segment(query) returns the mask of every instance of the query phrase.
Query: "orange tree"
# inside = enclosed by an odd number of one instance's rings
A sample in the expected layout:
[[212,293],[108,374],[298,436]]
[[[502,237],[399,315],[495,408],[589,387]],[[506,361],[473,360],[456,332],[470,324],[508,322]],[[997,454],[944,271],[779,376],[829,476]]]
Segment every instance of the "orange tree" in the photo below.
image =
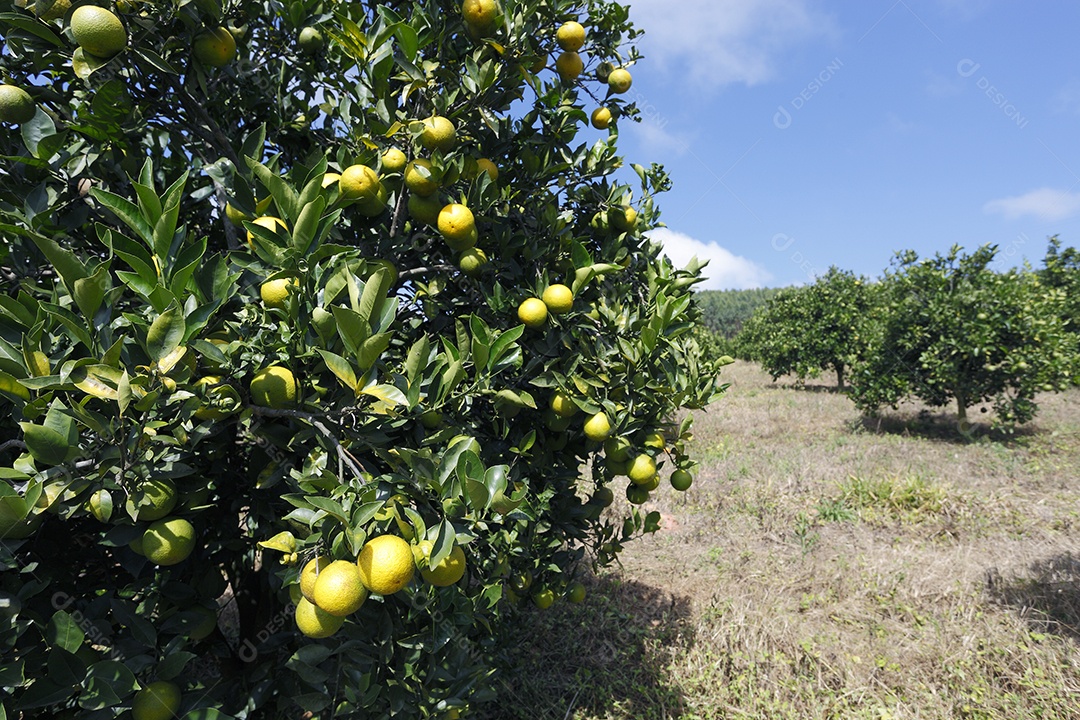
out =
[[838,388],[844,388],[845,372],[865,357],[871,331],[874,291],[864,278],[831,266],[827,273],[808,286],[783,289],[773,296],[748,319],[736,340],[736,345],[743,354],[761,363],[774,380],[783,375],[793,374],[800,380],[817,376],[822,370],[830,370],[836,373]]
[[914,251],[898,253],[882,284],[882,319],[866,359],[853,373],[852,399],[862,411],[873,414],[883,405],[895,407],[904,399],[915,396],[930,406],[939,407],[956,402],[958,427],[965,434],[971,429],[966,410],[981,403],[992,403],[998,423],[1009,426],[1030,421],[1037,412],[1036,393],[1064,390],[1071,379],[1077,342],[1063,318],[1066,295],[1061,289],[1046,286],[1037,274],[1028,269],[997,272],[993,267],[998,247],[986,244],[968,255],[955,245],[948,253],[921,260]]
[[[115,3],[4,2],[0,146],[0,283],[0,684],[6,717],[64,713],[104,718],[130,707],[133,717],[451,716],[487,695],[501,623],[515,612],[582,596],[577,573],[612,561],[630,538],[657,528],[658,514],[644,507],[667,465],[679,490],[690,486],[689,421],[677,422],[680,408],[702,407],[716,395],[715,370],[691,337],[699,315],[691,291],[701,267],[674,269],[643,233],[659,223],[654,196],[669,185],[662,168],[634,166],[634,187],[619,179],[618,124],[637,113],[623,98],[636,55],[626,7],[595,0],[488,0],[357,3],[121,0]],[[602,132],[587,123],[601,105],[610,114]]]

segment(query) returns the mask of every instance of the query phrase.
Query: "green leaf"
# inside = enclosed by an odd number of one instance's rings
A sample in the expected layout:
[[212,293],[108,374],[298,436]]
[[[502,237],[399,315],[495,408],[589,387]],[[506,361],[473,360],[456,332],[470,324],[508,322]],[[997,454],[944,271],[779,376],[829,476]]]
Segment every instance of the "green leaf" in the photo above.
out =
[[290,224],[295,223],[299,214],[297,193],[281,178],[263,164],[249,158],[244,158],[252,170],[256,179],[268,189],[274,199],[274,203]]
[[154,249],[154,234],[152,226],[148,224],[138,206],[123,197],[99,188],[91,188],[91,196],[112,212],[142,239],[146,243],[148,248]]
[[70,251],[62,247],[53,239],[34,232],[24,232],[20,234],[29,237],[59,274],[64,284],[70,292],[74,291],[76,281],[86,278],[89,274],[82,262]]
[[432,566],[438,565],[443,560],[448,557],[453,549],[456,536],[456,532],[448,519],[444,517],[440,524],[438,532],[434,541],[431,553],[429,557],[429,564]]
[[52,647],[58,647],[72,653],[76,652],[82,644],[85,636],[82,630],[70,614],[62,610],[57,610],[51,618],[46,628],[45,637],[48,644]]
[[133,181],[132,185],[136,192],[138,202],[138,206],[145,221],[148,227],[153,227],[157,225],[162,213],[162,206],[161,201],[153,187]]
[[[154,253],[163,264],[167,262],[176,234],[179,217],[181,198],[179,194],[170,194],[166,198],[163,211],[153,230],[153,245]],[[181,183],[187,180],[186,171],[176,183]]]
[[297,551],[297,546],[296,539],[292,533],[288,531],[282,531],[269,539],[258,543],[259,546],[264,548],[278,551],[286,554],[290,554]]
[[338,332],[347,349],[355,356],[358,352],[360,347],[370,335],[370,327],[366,318],[354,311],[343,306],[335,305],[331,309],[338,327]]
[[94,318],[104,299],[106,293],[110,286],[109,277],[109,261],[100,264],[91,276],[74,281],[73,293],[75,301],[83,315],[88,319]]
[[180,676],[187,664],[198,656],[193,653],[184,651],[172,651],[155,666],[155,675],[158,680],[172,680]]
[[[42,161],[48,161],[53,151],[38,145],[46,145],[45,140],[56,135],[56,129],[52,119],[48,114],[39,110],[33,118],[28,122],[20,124],[20,133],[27,148],[36,158]],[[46,153],[51,153],[45,157]]]
[[29,452],[36,462],[48,465],[58,465],[70,459],[78,451],[78,447],[71,447],[67,436],[52,428],[28,422],[19,422],[20,427],[23,431],[23,440],[26,444]]
[[[386,298],[386,290],[389,286],[389,272],[384,268],[380,268],[367,279],[357,309],[358,316],[370,325],[373,317],[378,317],[382,304]],[[385,280],[386,288],[382,287]]]
[[350,363],[344,358],[331,352],[320,349],[318,351],[323,358],[327,366],[345,387],[355,393],[357,388],[358,380],[354,370]]
[[306,500],[314,507],[324,512],[338,520],[345,525],[349,525],[347,515],[342,505],[332,499],[320,496],[306,496]]
[[104,660],[90,666],[83,684],[84,689],[79,698],[80,707],[89,710],[98,710],[119,705],[122,698],[130,696],[138,686],[135,676],[120,661]]
[[0,25],[10,26],[31,34],[47,42],[60,49],[66,49],[67,45],[53,30],[52,26],[26,15],[15,13],[0,13]]
[[374,335],[364,341],[357,353],[360,371],[365,372],[372,367],[384,351],[389,347],[392,337],[392,333],[387,332]]
[[405,366],[406,375],[410,388],[414,385],[421,372],[426,366],[430,356],[430,342],[426,334],[413,344],[408,354]]
[[398,23],[393,26],[394,34],[398,41],[398,45],[405,59],[412,63],[416,62],[417,53],[419,49],[419,37],[416,31],[409,25],[405,23]]
[[157,362],[174,351],[183,341],[186,329],[185,318],[179,306],[174,304],[153,321],[147,335],[147,351],[152,361]]
[[363,394],[375,398],[392,407],[397,406],[408,406],[408,401],[405,395],[397,388],[391,385],[382,384],[367,387],[363,389],[359,390],[358,394]]
[[131,387],[130,378],[126,370],[122,374],[121,378],[117,385],[117,400],[121,416],[124,415],[131,402],[134,398],[134,394]]
[[500,334],[496,340],[491,345],[487,365],[489,369],[493,369],[506,355],[514,346],[516,342],[522,335],[525,329],[525,325],[518,325]]
[[325,207],[325,199],[321,195],[304,206],[294,227],[292,236],[293,246],[298,253],[307,254],[315,235],[323,211]]
[[82,391],[94,397],[106,400],[119,400],[118,389],[124,373],[113,367],[106,365],[82,365],[70,374],[69,381],[75,384]]

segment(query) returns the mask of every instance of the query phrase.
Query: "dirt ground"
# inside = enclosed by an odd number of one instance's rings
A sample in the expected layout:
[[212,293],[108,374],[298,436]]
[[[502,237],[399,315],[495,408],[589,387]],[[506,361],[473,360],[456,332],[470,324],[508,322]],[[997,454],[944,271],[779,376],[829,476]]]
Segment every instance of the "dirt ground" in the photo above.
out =
[[[1010,436],[980,424],[969,437],[957,432],[954,414],[912,405],[864,422],[846,396],[827,385],[775,383],[751,363],[724,368],[730,392],[707,411],[696,413],[693,453],[701,463],[692,489],[680,494],[664,484],[645,507],[663,513],[661,531],[633,543],[622,556],[622,567],[604,571],[591,582],[589,597],[581,607],[560,603],[545,613],[525,613],[521,624],[522,642],[498,676],[502,701],[482,712],[489,717],[583,718],[1080,718],[1080,391],[1040,397],[1041,411],[1032,425]],[[545,643],[525,642],[539,634]]]

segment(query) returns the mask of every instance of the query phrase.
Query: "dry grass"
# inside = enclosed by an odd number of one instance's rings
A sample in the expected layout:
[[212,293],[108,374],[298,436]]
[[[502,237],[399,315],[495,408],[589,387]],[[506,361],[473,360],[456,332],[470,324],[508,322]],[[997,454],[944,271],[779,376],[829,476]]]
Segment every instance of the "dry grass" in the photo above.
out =
[[518,631],[521,642],[498,676],[501,701],[480,714],[500,718],[969,718],[1079,718],[1080,699],[1080,393],[1045,397],[1035,425],[1012,437],[978,427],[974,441],[959,435],[952,420],[907,407],[871,423],[861,422],[847,397],[824,388],[775,385],[754,366],[741,363],[726,369],[733,386],[726,398],[695,419],[695,452],[702,461],[693,489],[681,495],[666,487],[648,507],[664,513],[662,531],[630,546],[621,568],[594,579],[585,604],[525,613]]

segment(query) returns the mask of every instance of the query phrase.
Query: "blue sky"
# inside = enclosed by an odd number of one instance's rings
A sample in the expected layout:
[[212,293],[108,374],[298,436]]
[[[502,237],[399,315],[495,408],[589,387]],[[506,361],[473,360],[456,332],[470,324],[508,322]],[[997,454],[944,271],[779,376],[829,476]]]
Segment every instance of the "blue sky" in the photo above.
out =
[[957,243],[971,249],[988,242],[1000,245],[1002,266],[1042,260],[1049,235],[1059,234],[1066,245],[1080,245],[1080,57],[1076,53],[1080,3],[1064,1],[1028,3],[1004,0],[874,0],[819,2],[805,0],[630,0],[632,20],[647,32],[638,45],[646,58],[632,68],[634,84],[628,95],[644,112],[642,124],[621,123],[620,150],[630,162],[662,162],[673,176],[674,190],[659,198],[666,227],[654,233],[680,266],[694,254],[711,259],[704,289],[778,286],[807,282],[834,265],[876,278],[899,250],[911,248],[925,257]]

